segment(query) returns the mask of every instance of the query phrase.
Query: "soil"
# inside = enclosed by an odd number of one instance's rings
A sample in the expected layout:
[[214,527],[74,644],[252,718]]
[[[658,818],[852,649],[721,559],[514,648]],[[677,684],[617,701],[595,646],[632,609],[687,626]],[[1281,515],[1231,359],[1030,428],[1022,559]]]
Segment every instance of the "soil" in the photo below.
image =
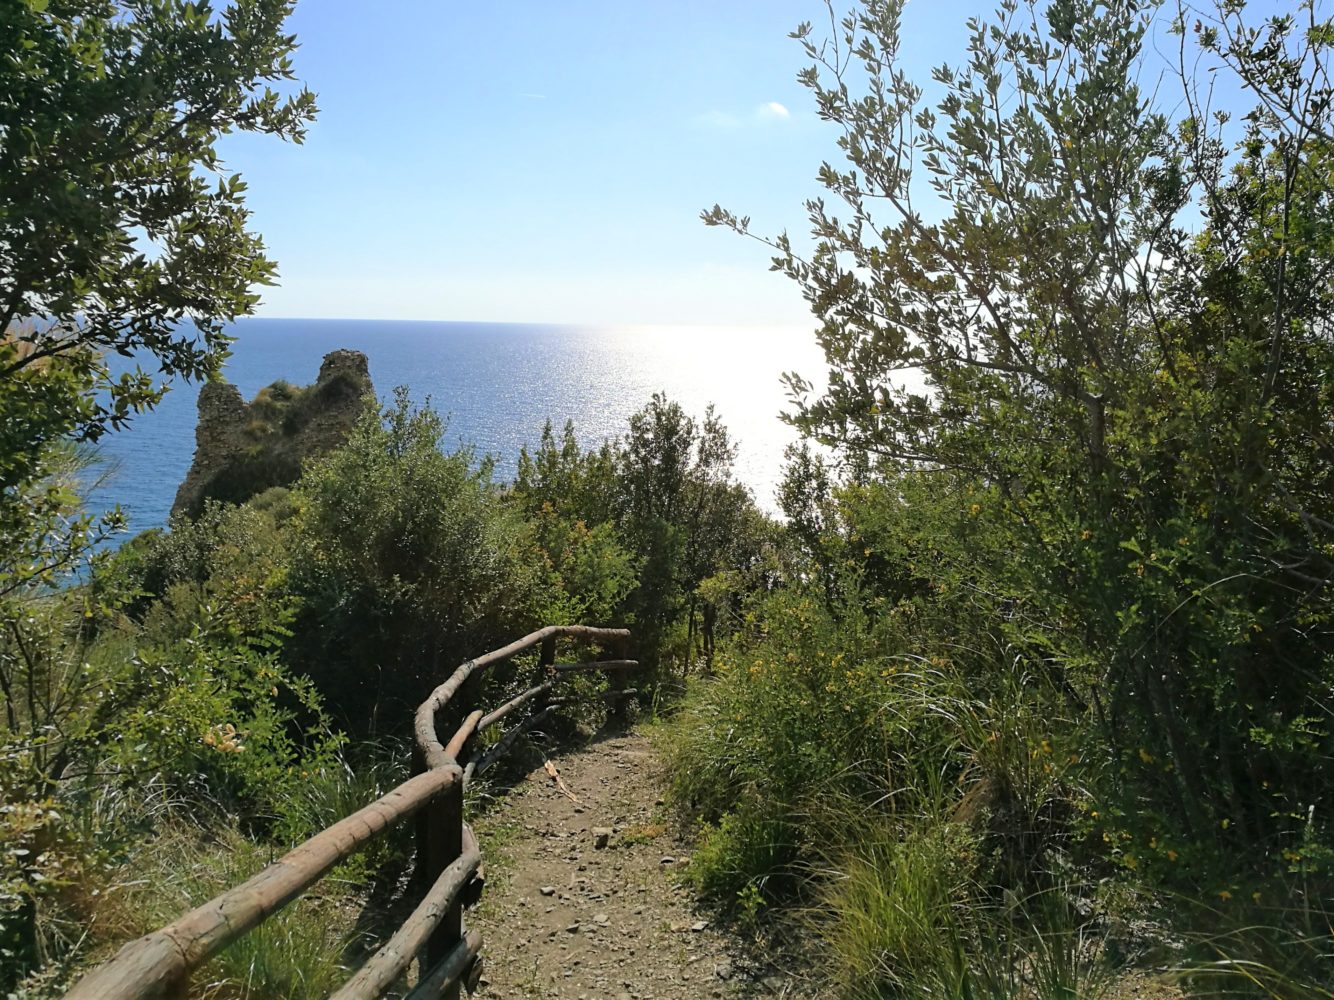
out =
[[590,1000],[674,1000],[678,998],[807,998],[816,995],[798,971],[783,968],[760,940],[748,940],[718,923],[717,915],[697,908],[682,876],[689,863],[689,846],[677,838],[665,819],[653,749],[644,736],[634,733],[601,738],[581,749],[551,758],[568,795],[541,765],[517,781],[498,806],[474,823],[488,864],[486,893],[468,924],[481,930],[485,942],[481,997],[586,998]]

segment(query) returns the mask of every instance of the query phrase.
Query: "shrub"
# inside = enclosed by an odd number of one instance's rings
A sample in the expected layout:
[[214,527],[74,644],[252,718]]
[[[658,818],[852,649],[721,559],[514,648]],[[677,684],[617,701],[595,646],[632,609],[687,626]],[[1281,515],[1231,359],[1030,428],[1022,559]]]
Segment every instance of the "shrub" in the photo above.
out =
[[463,660],[530,630],[547,599],[531,532],[516,510],[501,503],[486,464],[477,465],[468,449],[446,454],[439,448],[445,425],[431,409],[413,410],[401,389],[393,406],[362,418],[344,447],[311,467],[294,490],[298,510],[291,582],[302,604],[294,641],[287,647],[317,684],[335,713],[356,731],[405,731],[416,705]]

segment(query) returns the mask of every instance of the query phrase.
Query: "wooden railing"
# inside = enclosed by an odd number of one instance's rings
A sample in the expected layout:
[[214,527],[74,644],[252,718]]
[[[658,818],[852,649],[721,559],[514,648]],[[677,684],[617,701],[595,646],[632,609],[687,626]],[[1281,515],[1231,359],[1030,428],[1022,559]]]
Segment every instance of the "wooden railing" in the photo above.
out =
[[[479,844],[464,819],[463,796],[466,784],[498,761],[522,733],[543,721],[564,702],[550,697],[563,678],[580,671],[622,671],[639,666],[627,659],[556,663],[556,642],[562,637],[599,645],[625,656],[630,632],[581,626],[549,626],[458,667],[418,708],[414,722],[414,775],[373,803],[320,832],[247,881],[210,900],[166,926],[124,946],[113,958],[88,974],[67,993],[65,1000],[137,1000],[184,997],[193,971],[303,893],[344,859],[408,816],[417,816],[416,874],[420,885],[429,887],[413,912],[332,998],[336,1000],[371,1000],[382,996],[418,957],[420,973],[408,1000],[458,996],[461,984],[472,991],[480,974],[481,935],[464,931],[463,909],[479,898],[484,882]],[[443,745],[436,728],[439,716],[482,670],[534,646],[540,646],[537,683],[490,713],[472,710]],[[536,709],[479,755],[471,752],[475,737],[531,703]]]

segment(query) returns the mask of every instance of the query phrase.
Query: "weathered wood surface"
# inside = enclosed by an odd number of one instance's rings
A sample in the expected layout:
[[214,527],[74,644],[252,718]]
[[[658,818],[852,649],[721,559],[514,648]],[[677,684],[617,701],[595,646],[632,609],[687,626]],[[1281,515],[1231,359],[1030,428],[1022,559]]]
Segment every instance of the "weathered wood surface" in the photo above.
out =
[[446,754],[451,760],[456,761],[468,742],[479,728],[479,723],[483,716],[483,712],[478,709],[469,714],[444,749]]
[[[475,773],[480,776],[506,754],[518,737],[527,732],[546,719],[565,702],[553,702],[504,734],[498,741],[489,748],[477,759]],[[465,784],[470,780],[472,764],[469,770],[465,772]]]
[[482,938],[478,931],[470,931],[455,947],[445,959],[429,971],[404,1000],[439,1000],[448,986],[456,983],[469,969],[479,954],[482,946]]
[[462,785],[461,771],[457,767],[429,771],[408,780],[373,803],[324,830],[241,885],[235,887],[157,931],[124,946],[113,959],[80,980],[66,996],[66,1000],[131,1000],[166,997],[179,992],[189,975],[204,962],[291,901],[330,870],[391,825],[417,811],[449,788]]
[[584,626],[547,626],[499,649],[460,665],[450,677],[433,691],[417,710],[414,722],[414,736],[428,767],[437,767],[449,762],[436,731],[436,716],[473,672],[509,658],[544,641],[564,637],[585,641],[624,642],[630,637],[627,629],[607,629]]
[[477,727],[478,732],[484,731],[533,699],[549,692],[553,689],[555,682],[549,681],[531,688],[514,697],[508,702],[482,718]]
[[480,900],[484,892],[486,880],[486,869],[485,860],[480,858],[480,846],[476,836],[471,826],[465,821],[462,832],[463,853],[476,852],[479,856],[479,863],[471,878],[465,885],[461,899],[465,909],[476,905]]
[[367,961],[349,981],[332,996],[331,1000],[374,1000],[382,995],[408,967],[427,940],[445,919],[481,862],[474,840],[473,846],[448,866],[413,912],[379,951]]
[[[433,831],[433,840],[438,847],[439,858],[447,864],[441,865],[432,853],[428,862],[430,872],[447,871],[447,865],[463,854],[464,802],[464,781],[460,781],[432,803],[433,810],[439,804],[439,827]],[[442,920],[427,940],[424,953],[425,967],[429,967],[447,959],[463,933],[463,913],[461,900],[456,899],[450,904]],[[458,985],[448,984],[444,991],[445,1000],[459,1000]]]

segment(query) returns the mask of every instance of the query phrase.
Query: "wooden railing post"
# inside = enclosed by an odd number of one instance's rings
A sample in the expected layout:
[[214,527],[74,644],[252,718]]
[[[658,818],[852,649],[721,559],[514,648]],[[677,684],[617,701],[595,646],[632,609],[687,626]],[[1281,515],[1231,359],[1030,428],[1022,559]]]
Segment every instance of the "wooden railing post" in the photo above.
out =
[[539,675],[538,682],[546,680],[549,669],[555,662],[556,646],[556,636],[550,636],[542,641],[540,647],[538,670]]
[[[556,661],[556,650],[557,640],[555,636],[549,636],[540,643],[535,685],[554,680],[555,674],[553,667]],[[541,695],[533,711],[540,711],[551,701],[551,691]]]
[[[623,728],[627,725],[626,696],[613,695],[609,713],[611,717],[619,727]],[[622,660],[630,660],[630,640],[628,636],[613,643],[612,648],[613,655]]]
[[[428,833],[424,863],[427,884],[433,884],[449,865],[461,856],[463,847],[463,784],[460,772],[458,780],[426,808]],[[427,942],[425,969],[430,969],[450,955],[463,936],[463,905],[461,897],[453,902],[446,917]],[[444,994],[447,1000],[458,1000],[460,993],[456,984],[447,988]]]

